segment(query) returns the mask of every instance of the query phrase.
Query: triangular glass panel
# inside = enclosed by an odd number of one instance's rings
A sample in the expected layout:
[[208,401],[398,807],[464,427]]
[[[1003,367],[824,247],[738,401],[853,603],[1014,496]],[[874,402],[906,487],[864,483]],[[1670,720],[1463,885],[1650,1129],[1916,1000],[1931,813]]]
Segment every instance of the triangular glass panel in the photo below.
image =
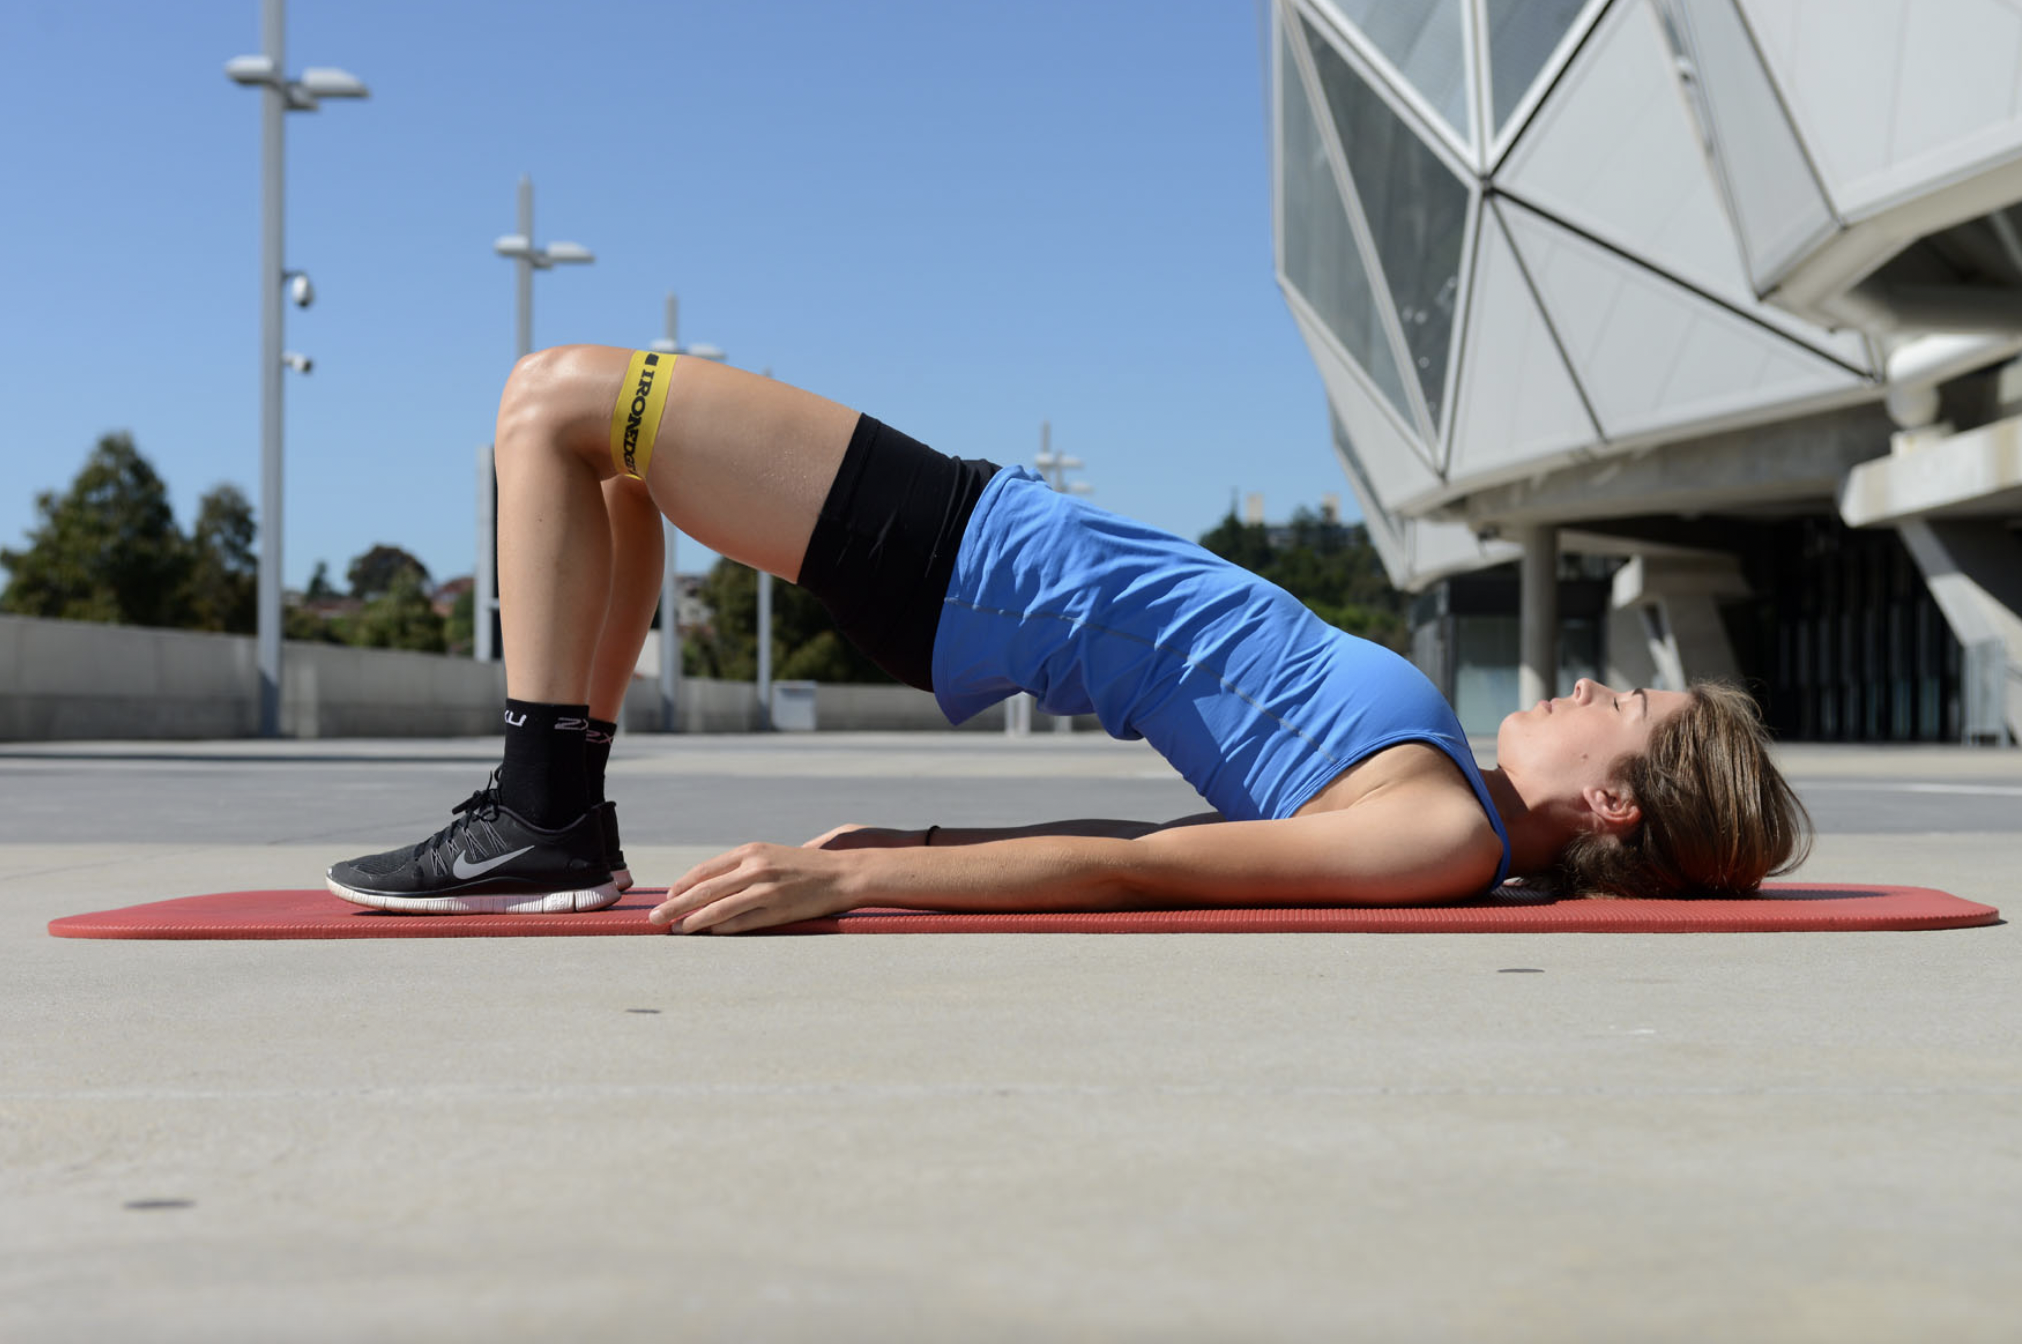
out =
[[1288,45],[1280,48],[1282,122],[1280,218],[1283,242],[1282,265],[1287,281],[1408,423],[1415,423],[1402,379],[1378,306],[1385,301],[1375,293],[1354,235],[1326,149]]
[[1677,0],[1664,0],[1665,33],[1691,67],[1692,104],[1711,140],[1738,227],[1755,292],[1770,292],[1792,265],[1839,226],[1744,21],[1731,0],[1686,5]]
[[1829,198],[1844,219],[1861,219],[1981,172],[2008,153],[1994,147],[2014,145],[2022,115],[2015,72],[2022,49],[2022,14],[2011,0],[1867,0],[1857,4],[1801,4],[1786,0],[1742,0],[1742,14]]
[[1468,113],[1465,47],[1465,0],[1333,0],[1331,8],[1364,35],[1463,142],[1473,143]]
[[1594,444],[1600,436],[1493,208],[1481,219],[1461,377],[1449,457],[1449,478],[1459,481],[1546,460],[1569,449]]
[[1386,572],[1393,584],[1401,584],[1409,578],[1408,557],[1399,520],[1385,508],[1361,462],[1361,453],[1330,402],[1330,423],[1337,455],[1357,501],[1366,536],[1377,551]]
[[1329,344],[1318,342],[1306,322],[1299,324],[1332,406],[1356,446],[1365,481],[1382,507],[1393,510],[1432,499],[1444,483],[1416,434],[1407,430],[1395,415],[1390,414],[1364,380],[1352,376],[1349,366]]
[[[1337,413],[1330,416],[1337,455],[1361,507],[1363,528],[1394,585],[1418,587],[1436,578],[1478,570],[1517,559],[1521,550],[1508,541],[1484,539],[1468,523],[1402,517],[1385,508],[1362,463],[1363,451]],[[1487,731],[1491,736],[1502,711],[1487,719]]]
[[1405,342],[1437,435],[1456,305],[1470,191],[1327,40],[1307,25],[1306,36],[1358,198],[1402,326]]
[[1863,386],[1863,379],[1798,343],[1740,317],[1691,290],[1511,202],[1502,209],[1512,239],[1603,431],[1612,439],[1793,414],[1822,399]]
[[1497,175],[1497,184],[1519,198],[1860,369],[1868,365],[1864,343],[1857,333],[1833,334],[1757,300],[1741,251],[1689,112],[1677,92],[1675,62],[1657,17],[1646,4],[1619,5],[1605,15]]
[[1491,126],[1499,134],[1585,6],[1587,0],[1484,0],[1491,96]]

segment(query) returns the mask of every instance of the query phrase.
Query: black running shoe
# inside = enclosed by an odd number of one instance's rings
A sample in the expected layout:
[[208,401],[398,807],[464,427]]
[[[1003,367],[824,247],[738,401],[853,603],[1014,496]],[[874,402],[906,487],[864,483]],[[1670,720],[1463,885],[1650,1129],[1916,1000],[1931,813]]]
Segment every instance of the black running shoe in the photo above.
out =
[[615,804],[607,801],[596,809],[601,816],[605,855],[616,887],[620,893],[633,887],[633,878],[622,853]]
[[420,844],[332,865],[327,874],[327,889],[343,900],[388,911],[427,914],[502,913],[553,913],[597,910],[620,899],[606,854],[603,815],[593,808],[568,827],[552,830],[537,828],[501,804],[496,770],[489,784],[454,809],[457,819]]

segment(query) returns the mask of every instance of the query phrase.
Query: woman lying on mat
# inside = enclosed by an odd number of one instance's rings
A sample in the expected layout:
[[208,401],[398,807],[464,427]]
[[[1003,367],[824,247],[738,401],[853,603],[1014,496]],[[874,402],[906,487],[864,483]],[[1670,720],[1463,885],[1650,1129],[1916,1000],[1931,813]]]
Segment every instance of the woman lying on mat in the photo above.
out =
[[499,574],[508,693],[503,766],[448,827],[417,845],[332,866],[329,889],[358,904],[419,913],[591,910],[612,904],[628,881],[602,779],[615,719],[659,596],[662,513],[705,546],[808,588],[855,643],[896,678],[932,692],[952,723],[1023,690],[1054,714],[1095,714],[1114,737],[1147,739],[1217,811],[1166,824],[1082,820],[1004,830],[842,828],[802,848],[748,844],[691,869],[651,916],[682,931],[736,932],[874,905],[973,911],[1222,906],[1431,904],[1479,895],[1512,874],[1584,895],[1743,893],[1792,864],[1806,826],[1800,805],[1770,761],[1752,701],[1729,687],[1619,692],[1591,681],[1502,722],[1496,770],[1479,771],[1454,714],[1423,676],[1395,653],[1327,626],[1284,591],[1187,543],[1055,492],[1029,470],[945,457],[870,418],[802,390],[706,361],[599,347],[565,347],[521,359],[504,390],[497,425]]

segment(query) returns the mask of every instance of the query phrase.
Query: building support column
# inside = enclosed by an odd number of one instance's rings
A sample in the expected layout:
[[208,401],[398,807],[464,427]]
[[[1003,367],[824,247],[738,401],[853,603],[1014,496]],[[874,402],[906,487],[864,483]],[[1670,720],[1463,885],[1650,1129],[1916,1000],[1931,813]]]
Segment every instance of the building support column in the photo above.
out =
[[1930,592],[1966,655],[1965,684],[1961,687],[1964,734],[1970,739],[1983,741],[2022,740],[2022,549],[2001,523],[1978,518],[1906,520],[1896,525]]
[[1521,546],[1520,577],[1518,708],[1525,708],[1556,695],[1559,648],[1558,586],[1557,581],[1558,538],[1555,526],[1537,525],[1517,529],[1510,537]]

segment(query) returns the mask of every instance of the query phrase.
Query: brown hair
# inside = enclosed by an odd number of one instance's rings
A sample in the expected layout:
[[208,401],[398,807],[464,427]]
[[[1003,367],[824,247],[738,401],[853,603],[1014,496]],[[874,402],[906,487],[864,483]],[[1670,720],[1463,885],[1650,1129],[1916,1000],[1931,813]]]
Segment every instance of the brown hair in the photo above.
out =
[[1721,682],[1699,682],[1690,688],[1691,703],[1654,726],[1646,751],[1617,761],[1613,774],[1639,804],[1642,821],[1626,834],[1579,834],[1564,847],[1547,883],[1564,894],[1595,897],[1734,896],[1752,894],[1764,878],[1793,869],[1809,853],[1812,823],[1804,807],[1769,757],[1767,734],[1754,701],[1744,690]]

